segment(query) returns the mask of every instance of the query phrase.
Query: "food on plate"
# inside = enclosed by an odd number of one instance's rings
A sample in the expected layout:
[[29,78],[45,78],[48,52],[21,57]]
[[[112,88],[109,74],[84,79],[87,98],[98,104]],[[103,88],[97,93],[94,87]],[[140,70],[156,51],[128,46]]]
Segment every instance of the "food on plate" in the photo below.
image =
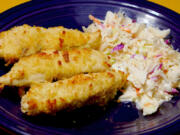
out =
[[157,28],[140,23],[136,22],[136,20],[131,19],[122,13],[113,13],[109,11],[106,15],[105,20],[101,20],[91,15],[90,14],[89,18],[94,21],[88,28],[83,28],[85,32],[95,32],[101,30],[102,42],[100,50],[110,57],[113,63],[112,67],[113,69],[122,71],[128,74],[127,81],[126,85],[122,94],[119,98],[119,101],[131,101],[136,103],[137,108],[143,111],[143,115],[149,115],[157,111],[159,107],[163,102],[171,100],[173,94],[180,93],[176,88],[180,88],[180,53],[172,48],[170,40],[164,38],[170,33],[169,29],[165,30],[161,30]]
[[[177,88],[180,88],[180,53],[172,47],[170,40],[166,38],[171,33],[169,29],[164,30],[138,22],[126,16],[122,13],[113,13],[108,11],[106,15],[105,20],[101,20],[91,15],[89,17],[94,22],[86,28],[83,27],[84,32],[60,27],[45,28],[25,25],[13,28],[8,31],[0,33],[0,57],[5,59],[8,65],[16,60],[21,59],[12,68],[10,72],[0,77],[0,86],[3,87],[4,85],[20,87],[20,95],[24,95],[24,86],[30,86],[30,90],[22,97],[21,106],[22,112],[31,115],[36,115],[42,113],[53,114],[62,109],[70,109],[78,108],[84,105],[95,104],[104,105],[116,95],[118,88],[123,87],[122,95],[119,95],[118,102],[123,102],[128,101],[135,102],[137,108],[143,111],[143,115],[150,115],[157,111],[159,107],[163,102],[171,100],[174,94],[180,93]],[[81,49],[83,48],[92,48],[90,49]],[[127,82],[125,81],[127,77]],[[57,82],[52,82],[57,80]]]
[[90,48],[97,49],[99,46],[101,42],[101,36],[99,32],[97,31],[98,32],[88,33],[90,32],[84,33],[78,30],[68,29],[61,26],[57,27],[46,28],[26,25],[21,25],[23,26],[18,26],[6,31],[0,33],[0,58],[2,58],[7,62],[6,65],[12,64],[20,58],[24,56],[27,56],[41,51],[42,50],[47,49],[66,50],[70,48]]
[[2,85],[15,86],[28,86],[32,83],[43,82],[47,81],[52,82],[53,80],[57,80],[67,78],[77,74],[84,73],[97,72],[101,72],[109,69],[110,65],[108,61],[108,56],[99,51],[98,51],[91,49],[83,48],[85,49],[74,49],[66,51],[49,50],[43,51],[42,52],[21,58],[18,62],[14,64],[10,71],[6,74],[0,77],[0,84]]
[[77,108],[79,108],[85,105],[97,104],[98,105],[102,106],[106,104],[106,103],[114,98],[117,92],[117,90],[121,88],[124,84],[126,80],[126,76],[123,72],[107,71],[106,72],[96,73],[82,74],[74,76],[68,79],[60,80],[56,82],[52,83],[48,82],[35,84],[31,85],[31,87],[29,91],[22,97],[21,104],[21,108],[22,112],[27,114],[28,115],[37,115],[42,113],[49,114],[54,114],[58,111],[65,109],[66,110],[71,110]]

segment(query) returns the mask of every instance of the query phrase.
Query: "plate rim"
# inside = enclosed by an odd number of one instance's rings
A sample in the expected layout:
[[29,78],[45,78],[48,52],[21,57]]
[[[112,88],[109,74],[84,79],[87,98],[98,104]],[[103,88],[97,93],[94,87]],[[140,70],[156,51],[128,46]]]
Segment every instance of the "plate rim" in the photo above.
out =
[[[86,2],[84,3],[92,2],[90,3],[96,2],[94,3],[98,2],[111,3],[117,4],[117,2],[121,2],[128,3],[128,5],[136,4],[136,5],[148,4],[145,6],[151,6],[148,8],[152,8],[152,7],[156,8],[155,12],[156,11],[160,12],[162,14],[167,13],[166,16],[173,19],[172,20],[172,21],[176,20],[177,21],[176,23],[178,27],[180,33],[180,14],[172,10],[160,5],[156,4],[155,3],[143,0],[139,1],[140,0],[132,0],[134,1],[128,0],[106,0],[108,1],[100,0],[61,0],[62,3],[76,3],[80,2],[81,3]],[[8,18],[9,16],[13,16],[17,17],[18,16],[22,14],[14,15],[18,12],[24,11],[24,8],[28,9],[35,5],[39,4],[46,3],[46,4],[50,2],[54,3],[57,2],[61,2],[58,0],[54,0],[50,1],[46,0],[31,0],[33,1],[26,2],[24,3],[9,9],[4,12],[0,14],[0,29],[2,29],[11,18],[12,17]],[[20,129],[16,130],[16,131],[11,127],[6,127],[4,123],[3,125],[3,121],[0,121],[0,126],[11,131],[19,133]],[[179,121],[180,119],[180,115],[177,116],[179,116],[178,119],[168,125],[166,125],[162,127],[161,126],[158,130],[166,127],[175,122]],[[28,10],[25,12],[27,13],[30,11]],[[24,134],[23,132],[20,133]],[[6,119],[5,117],[4,120]],[[148,131],[151,132],[153,131]],[[138,1],[138,4],[137,3]]]
[[[112,3],[117,4],[122,2],[128,4],[126,5],[131,5],[133,4],[143,6],[148,10],[157,11],[162,14],[166,14],[166,17],[168,17],[169,21],[173,22],[179,28],[177,28],[180,33],[180,14],[168,8],[158,4],[145,0],[109,0],[103,1],[105,0],[60,0],[62,1],[56,0],[50,0],[52,1],[44,0],[31,0],[33,1],[29,1],[16,6],[9,9],[0,14],[0,31],[4,30],[3,27],[8,23],[9,19],[7,16],[12,16],[17,17],[22,14],[20,12],[20,11],[27,12],[29,8],[35,5],[40,4],[39,8],[40,7],[41,9],[41,4],[43,5],[51,3],[56,3],[56,2],[64,4],[75,3],[95,3],[99,2],[104,3]],[[154,15],[153,12],[152,14]],[[10,19],[12,19],[11,17]],[[170,18],[172,19],[169,19]]]

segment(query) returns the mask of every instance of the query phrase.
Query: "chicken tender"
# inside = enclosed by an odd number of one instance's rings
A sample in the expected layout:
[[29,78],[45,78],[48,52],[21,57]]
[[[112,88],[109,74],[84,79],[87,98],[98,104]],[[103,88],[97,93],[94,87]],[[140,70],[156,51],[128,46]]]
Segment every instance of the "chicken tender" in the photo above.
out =
[[87,48],[98,49],[101,43],[101,36],[100,32],[88,33],[84,33],[77,30],[68,29],[64,28],[61,26],[57,27],[48,28],[46,31],[43,32],[42,37],[40,43],[43,49],[50,49],[63,50],[67,50],[71,48]]
[[54,114],[58,111],[65,109],[70,110],[77,108],[79,108],[85,105],[96,104],[101,106],[106,104],[106,103],[114,98],[116,94],[118,89],[119,89],[123,86],[126,81],[126,76],[123,72],[107,71],[106,72],[96,73],[82,74],[74,76],[71,78],[63,80],[59,80],[59,81],[53,83],[47,82],[45,83],[33,84],[28,92],[22,97],[21,104],[21,108],[22,112],[27,114],[28,115],[37,115],[42,113],[49,114]]
[[7,63],[7,65],[13,63],[23,56],[28,56],[32,54],[34,54],[41,51],[42,50],[47,49],[66,50],[70,48],[85,48],[89,47],[90,48],[97,49],[99,46],[101,42],[101,36],[100,32],[88,33],[84,33],[77,30],[69,29],[60,26],[58,27],[54,27],[46,29],[46,28],[26,25],[22,25],[22,26],[15,27],[7,31],[1,32],[0,35],[0,58],[4,58]]
[[75,49],[67,51],[57,51],[49,50],[45,51],[29,56],[21,58],[18,62],[14,64],[14,65],[8,73],[0,77],[0,84],[11,86],[29,86],[31,83],[36,82],[43,82],[47,81],[52,82],[53,80],[57,80],[70,77],[74,75],[82,73],[97,72],[101,72],[106,70],[111,66],[108,62],[108,57],[101,52],[91,49],[83,48],[85,49]]

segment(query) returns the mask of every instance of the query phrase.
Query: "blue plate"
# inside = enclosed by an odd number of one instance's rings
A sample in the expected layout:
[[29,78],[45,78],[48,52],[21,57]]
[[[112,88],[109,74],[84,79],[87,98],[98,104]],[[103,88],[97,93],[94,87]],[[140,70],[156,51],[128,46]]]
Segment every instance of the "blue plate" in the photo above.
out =
[[[163,104],[160,108],[158,112],[150,116],[143,117],[140,111],[138,111],[133,103],[122,103],[118,104],[113,102],[108,105],[105,109],[94,106],[86,107],[68,113],[64,112],[60,112],[55,116],[47,116],[43,115],[35,117],[28,117],[22,114],[20,110],[20,100],[15,88],[6,88],[0,95],[0,128],[10,132],[11,133],[41,135],[63,134],[68,135],[72,134],[77,135],[83,134],[85,135],[116,134],[141,134],[146,133],[151,134],[155,133],[166,134],[172,134],[176,132],[180,132],[180,95],[175,96],[171,101]],[[18,6],[7,11],[0,15],[0,30],[2,31],[18,25],[27,24],[48,27],[62,25],[68,28],[76,28],[81,29],[81,26],[87,26],[92,22],[88,19],[88,15],[91,14],[99,18],[103,19],[107,11],[110,10],[114,12],[122,11],[128,16],[135,19],[139,22],[143,22],[163,29],[170,28],[171,30],[170,38],[175,49],[180,48],[180,15],[168,9],[146,1],[133,0],[65,0],[36,0]],[[0,74],[3,74],[10,69],[4,67],[2,63],[0,65]]]

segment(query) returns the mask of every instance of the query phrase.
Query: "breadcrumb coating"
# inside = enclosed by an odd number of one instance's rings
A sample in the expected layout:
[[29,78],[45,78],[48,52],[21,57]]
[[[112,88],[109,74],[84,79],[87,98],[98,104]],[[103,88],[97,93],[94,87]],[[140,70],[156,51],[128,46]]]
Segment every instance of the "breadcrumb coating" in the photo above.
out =
[[27,114],[28,115],[37,115],[42,113],[49,114],[54,114],[59,111],[64,109],[67,110],[71,110],[77,108],[79,108],[85,105],[97,104],[98,105],[102,106],[106,104],[116,96],[117,90],[121,88],[124,84],[126,80],[126,76],[123,72],[107,71],[106,72],[96,73],[82,74],[74,76],[68,79],[62,80],[52,83],[48,82],[44,83],[33,84],[28,92],[22,97],[21,104],[21,108],[22,112]]
[[22,58],[16,63],[14,65],[8,73],[0,77],[0,84],[11,86],[28,86],[32,83],[43,82],[47,81],[51,82],[54,80],[58,80],[66,78],[71,77],[74,75],[82,73],[101,72],[107,70],[111,66],[108,61],[108,57],[101,52],[91,49],[84,48],[82,49],[75,49],[67,51],[48,50]]
[[33,26],[34,27],[25,24],[25,25],[15,27],[10,29],[11,30],[5,31],[0,33],[0,58],[2,58],[7,62],[6,65],[12,64],[13,63],[22,57],[31,55],[46,49],[65,50],[69,49],[70,48],[90,48],[97,49],[99,46],[101,42],[101,36],[100,32],[89,33],[87,32],[84,33],[78,30],[68,29],[61,26],[55,27],[46,28]]

